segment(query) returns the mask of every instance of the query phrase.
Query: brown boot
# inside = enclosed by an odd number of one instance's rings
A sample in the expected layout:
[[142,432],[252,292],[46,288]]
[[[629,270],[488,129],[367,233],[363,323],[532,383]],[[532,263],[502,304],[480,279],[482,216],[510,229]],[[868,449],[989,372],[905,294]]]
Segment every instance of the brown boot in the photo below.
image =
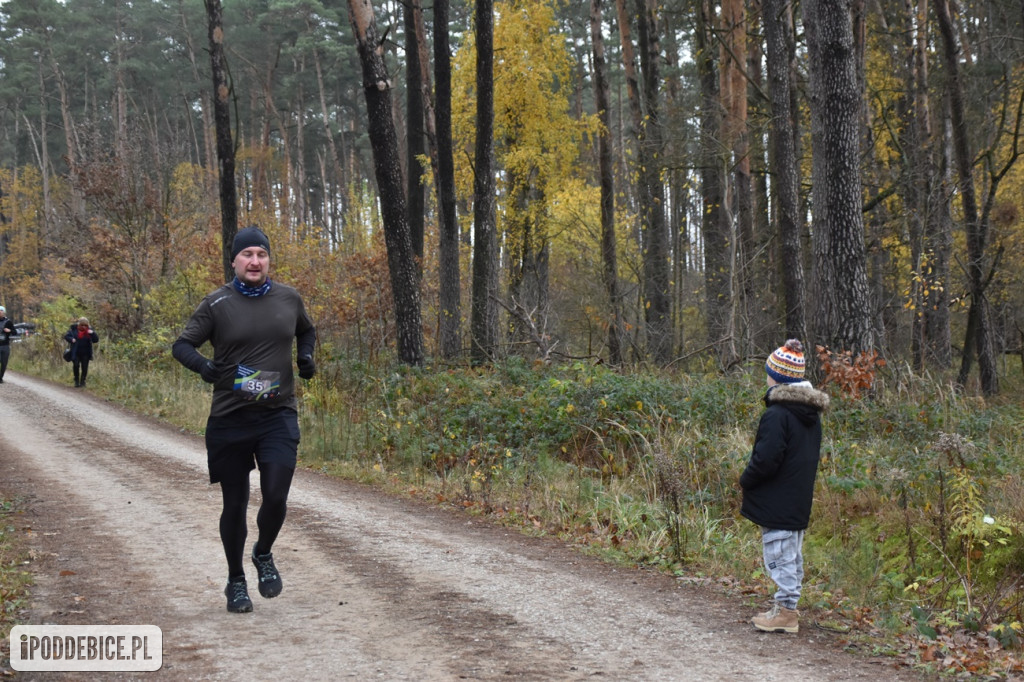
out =
[[767,632],[797,633],[799,629],[799,614],[797,610],[787,608],[776,602],[769,611],[755,615],[750,621],[756,629]]

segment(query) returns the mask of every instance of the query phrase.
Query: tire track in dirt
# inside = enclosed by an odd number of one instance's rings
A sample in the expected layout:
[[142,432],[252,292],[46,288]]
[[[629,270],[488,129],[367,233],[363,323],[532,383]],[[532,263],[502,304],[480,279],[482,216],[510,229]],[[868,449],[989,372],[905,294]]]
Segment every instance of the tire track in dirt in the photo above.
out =
[[[104,403],[94,395],[9,373],[0,389],[0,489],[27,499],[37,582],[28,622],[154,624],[164,630],[163,670],[137,674],[137,679],[333,679],[434,680],[472,679],[581,680],[597,676],[613,680],[839,680],[922,679],[884,664],[842,654],[811,628],[795,637],[755,634],[735,605],[662,575],[605,565],[548,540],[531,538],[442,509],[392,498],[305,470],[297,472],[290,500],[289,517],[274,550],[286,590],[273,601],[258,597],[253,568],[247,565],[256,612],[244,615],[226,613],[222,592],[226,570],[218,537],[219,489],[207,483],[203,440]],[[259,496],[255,475],[250,518],[250,543]]]

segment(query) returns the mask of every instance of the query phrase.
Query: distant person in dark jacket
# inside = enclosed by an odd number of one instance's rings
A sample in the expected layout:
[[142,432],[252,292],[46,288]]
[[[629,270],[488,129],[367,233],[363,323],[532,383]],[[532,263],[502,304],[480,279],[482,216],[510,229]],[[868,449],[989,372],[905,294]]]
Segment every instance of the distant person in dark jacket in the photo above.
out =
[[798,604],[804,575],[802,548],[805,531],[809,524],[822,435],[820,415],[829,406],[829,397],[804,380],[805,362],[802,343],[792,338],[771,354],[766,363],[768,389],[764,399],[766,409],[761,416],[750,460],[739,480],[743,493],[741,515],[761,526],[764,564],[769,574],[778,587],[771,610],[753,616],[751,621],[756,629],[771,632],[798,633]]
[[93,357],[93,345],[99,342],[98,334],[91,328],[88,318],[82,317],[76,323],[72,325],[64,337],[70,345],[71,362],[72,362],[75,387],[85,387],[90,362]]
[[8,363],[10,355],[10,337],[18,335],[13,321],[6,317],[6,308],[0,305],[0,383],[3,383],[3,379]]

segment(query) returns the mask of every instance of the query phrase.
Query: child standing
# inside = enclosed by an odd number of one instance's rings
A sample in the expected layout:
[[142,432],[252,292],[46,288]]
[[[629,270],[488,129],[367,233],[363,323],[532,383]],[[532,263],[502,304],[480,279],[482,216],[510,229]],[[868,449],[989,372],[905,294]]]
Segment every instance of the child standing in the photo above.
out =
[[799,630],[797,605],[801,592],[803,573],[802,542],[809,523],[822,434],[820,416],[829,406],[829,397],[804,380],[805,362],[802,345],[799,340],[791,339],[769,356],[765,366],[768,388],[764,398],[766,409],[761,417],[749,462],[740,478],[743,497],[740,514],[761,527],[764,565],[778,587],[771,609],[752,618],[753,627],[762,631],[795,633]]

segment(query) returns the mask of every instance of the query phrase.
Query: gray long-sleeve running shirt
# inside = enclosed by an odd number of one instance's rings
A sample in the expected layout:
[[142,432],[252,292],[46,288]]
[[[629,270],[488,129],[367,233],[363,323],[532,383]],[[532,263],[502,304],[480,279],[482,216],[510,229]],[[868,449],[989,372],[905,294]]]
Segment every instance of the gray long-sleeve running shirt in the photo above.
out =
[[[316,332],[312,321],[306,312],[301,296],[294,288],[274,281],[267,294],[257,297],[247,297],[235,289],[232,284],[226,284],[204,298],[191,317],[172,349],[173,356],[186,367],[200,373],[207,361],[197,350],[208,341],[214,349],[213,361],[219,375],[215,383],[210,415],[216,418],[247,407],[295,407],[292,343],[297,338],[297,356],[313,355]],[[254,393],[252,385],[260,387]]]

